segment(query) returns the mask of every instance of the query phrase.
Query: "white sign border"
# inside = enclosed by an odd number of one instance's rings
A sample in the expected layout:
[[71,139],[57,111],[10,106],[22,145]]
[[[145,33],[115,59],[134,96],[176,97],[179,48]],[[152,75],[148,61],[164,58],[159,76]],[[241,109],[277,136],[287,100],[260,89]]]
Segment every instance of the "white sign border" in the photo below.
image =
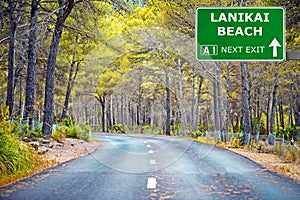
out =
[[[235,62],[282,62],[286,61],[286,38],[285,34],[286,30],[286,20],[285,7],[199,7],[196,9],[195,22],[195,33],[196,53],[196,60],[199,61],[212,62],[210,61],[222,62],[222,61],[226,62],[230,61]],[[218,10],[223,9],[221,10],[236,9],[244,10],[247,9],[277,9],[275,10],[281,9],[282,11],[283,17],[282,15],[283,23],[283,49],[282,47],[283,54],[283,58],[277,59],[237,59],[198,59],[197,54],[198,56],[198,42],[197,44],[198,38],[198,25],[197,27],[198,21],[198,10],[201,10]]]

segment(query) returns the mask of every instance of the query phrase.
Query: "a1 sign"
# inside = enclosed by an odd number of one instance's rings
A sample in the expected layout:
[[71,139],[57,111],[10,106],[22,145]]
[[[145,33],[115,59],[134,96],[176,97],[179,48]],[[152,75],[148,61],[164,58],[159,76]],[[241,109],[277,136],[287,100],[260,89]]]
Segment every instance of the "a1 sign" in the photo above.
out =
[[237,7],[233,8],[221,7],[203,7],[197,9],[196,20],[196,58],[201,61],[285,61],[285,10],[281,7]]

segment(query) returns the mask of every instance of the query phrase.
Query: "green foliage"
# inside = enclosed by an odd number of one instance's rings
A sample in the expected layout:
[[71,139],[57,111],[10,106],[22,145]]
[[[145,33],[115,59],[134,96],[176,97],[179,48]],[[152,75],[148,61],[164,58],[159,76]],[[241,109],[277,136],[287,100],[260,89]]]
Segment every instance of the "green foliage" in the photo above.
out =
[[88,126],[84,125],[79,125],[78,128],[78,133],[80,137],[80,139],[82,139],[86,141],[91,141],[91,136],[90,134],[92,130],[92,128]]
[[21,169],[22,165],[27,167],[31,165],[30,161],[28,158],[28,153],[29,149],[26,148],[25,145],[20,143],[17,137],[13,134],[6,134],[5,135],[4,130],[0,130],[0,167],[1,171],[8,173],[8,174],[16,172],[16,171]]
[[192,133],[194,138],[201,137],[203,132],[202,132],[199,130],[196,131]]
[[32,174],[35,170],[39,170],[44,167],[50,164],[46,161],[42,160],[36,153],[32,151],[30,147],[23,143],[19,141],[18,137],[13,134],[4,134],[4,130],[0,130],[0,185],[2,185],[26,176]]
[[114,132],[118,133],[122,133],[122,124],[114,124],[113,127]]
[[57,141],[63,139],[64,137],[60,131],[56,130],[57,131],[52,132],[52,136],[53,140]]
[[43,136],[42,132],[42,128],[37,126],[32,130],[29,124],[23,124],[15,123],[14,126],[15,127],[13,132],[20,138],[18,139],[26,138],[24,137],[31,138],[42,138]]
[[0,105],[0,130],[3,130],[5,134],[9,134],[13,133],[16,127],[15,126],[15,125],[10,122],[9,115],[9,109],[6,105],[2,104],[4,105]]
[[55,140],[64,139],[62,138],[67,138],[82,139],[86,141],[90,141],[91,138],[90,135],[91,128],[85,125],[71,125],[70,127],[66,126],[59,126],[56,131],[55,130],[52,134],[52,138]]
[[208,130],[208,127],[206,126],[198,126],[197,129],[197,131],[193,132],[193,136],[196,138],[201,136],[204,132]]
[[64,118],[63,121],[65,126],[70,127],[72,124],[72,122],[70,118]]
[[282,138],[284,134],[284,138],[285,136],[286,140],[290,140],[291,139],[295,136],[295,132],[296,128],[293,126],[290,125],[286,127],[285,128],[281,127],[280,128],[276,130],[276,137],[278,138]]
[[[43,167],[43,166],[47,166],[48,163],[41,160],[39,156],[31,150],[31,148],[24,143],[19,140],[19,136],[13,132],[17,130],[18,125],[11,123],[7,120],[9,118],[8,112],[4,111],[6,110],[5,106],[1,106],[0,131],[0,185],[8,183],[19,178],[27,176],[37,170]],[[34,134],[41,134],[37,130]]]
[[242,148],[243,146],[243,135],[242,133],[238,133],[235,135],[236,136],[232,138],[230,142],[230,147],[235,148]]

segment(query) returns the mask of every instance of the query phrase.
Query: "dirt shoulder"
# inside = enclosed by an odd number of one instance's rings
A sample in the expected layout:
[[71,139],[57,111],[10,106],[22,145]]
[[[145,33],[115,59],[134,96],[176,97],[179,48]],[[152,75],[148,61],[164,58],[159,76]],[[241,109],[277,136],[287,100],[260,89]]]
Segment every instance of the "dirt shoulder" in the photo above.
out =
[[42,155],[43,158],[53,163],[53,165],[57,165],[74,159],[79,158],[93,152],[99,148],[103,143],[100,141],[87,142],[82,140],[66,138],[60,141],[59,142],[55,141],[53,146],[56,148],[48,148],[46,152]]
[[240,149],[228,148],[230,150],[234,152],[244,156],[257,163],[269,170],[272,171],[282,174],[293,179],[297,182],[300,183],[300,165],[298,165],[291,163],[285,161],[276,155],[268,153],[265,153],[253,152],[249,150],[244,149]]

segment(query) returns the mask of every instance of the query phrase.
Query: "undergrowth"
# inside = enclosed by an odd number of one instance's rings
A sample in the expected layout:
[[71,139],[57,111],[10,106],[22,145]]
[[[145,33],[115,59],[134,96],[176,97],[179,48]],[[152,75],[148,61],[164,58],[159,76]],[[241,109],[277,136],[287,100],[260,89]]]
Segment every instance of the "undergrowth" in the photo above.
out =
[[[50,161],[44,159],[26,143],[22,141],[25,138],[38,138],[43,137],[42,133],[40,128],[35,128],[35,130],[30,129],[29,125],[25,124],[21,124],[10,120],[8,108],[4,105],[0,105],[0,186],[14,181],[27,176],[31,175],[35,172],[44,169],[53,165]],[[52,136],[54,140],[62,139],[67,137],[70,138],[82,139],[86,141],[91,141],[90,130],[92,129],[85,125],[78,125],[72,124],[71,120],[64,120],[64,124],[58,127]]]
[[296,148],[289,144],[284,144],[283,146],[281,142],[276,142],[276,146],[270,145],[265,141],[260,141],[257,143],[254,141],[251,142],[250,145],[244,145],[243,142],[243,138],[241,134],[236,134],[234,138],[233,136],[230,141],[224,142],[219,139],[215,137],[197,137],[193,139],[197,141],[204,143],[216,145],[225,148],[235,148],[246,149],[250,151],[255,151],[258,153],[271,153],[276,155],[283,159],[286,162],[297,164],[300,164],[300,150]]
[[9,122],[9,114],[8,110],[6,106],[0,106],[0,185],[6,184],[10,182],[32,174],[37,171],[50,165],[50,163],[41,159],[41,157],[30,148],[27,144],[20,141],[18,136],[15,132],[17,126]]
[[56,129],[52,134],[53,141],[54,140],[60,140],[64,138],[68,138],[81,139],[85,141],[91,141],[91,137],[90,133],[92,129],[88,126],[80,124],[80,125],[73,124],[73,123],[68,120],[65,120],[65,124],[63,124]]

